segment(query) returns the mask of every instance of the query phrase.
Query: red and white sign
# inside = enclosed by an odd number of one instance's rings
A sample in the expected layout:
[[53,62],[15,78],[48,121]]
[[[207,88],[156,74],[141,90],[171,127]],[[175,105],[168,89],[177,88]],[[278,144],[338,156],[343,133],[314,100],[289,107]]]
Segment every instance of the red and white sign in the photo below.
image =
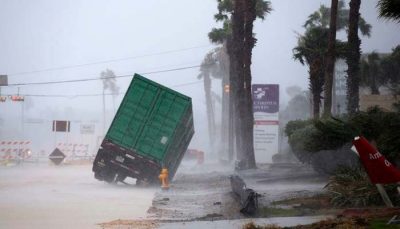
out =
[[353,141],[354,148],[351,148],[358,154],[365,169],[370,178],[371,182],[375,184],[386,184],[395,183],[400,181],[400,171],[394,166],[380,153],[363,137],[356,137]]
[[30,146],[31,142],[30,141],[26,141],[14,140],[13,141],[9,140],[4,140],[0,141],[0,160],[5,160],[22,159],[26,159],[30,157]]

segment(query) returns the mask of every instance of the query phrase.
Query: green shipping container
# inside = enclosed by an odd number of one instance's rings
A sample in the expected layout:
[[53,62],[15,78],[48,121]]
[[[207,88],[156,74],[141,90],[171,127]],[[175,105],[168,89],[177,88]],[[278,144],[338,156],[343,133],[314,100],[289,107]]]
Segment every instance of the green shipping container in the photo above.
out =
[[170,179],[172,179],[189,144],[194,132],[192,105],[191,98],[152,81],[142,76],[135,74],[101,146],[94,163],[93,170],[95,173],[95,177],[101,180],[121,181],[128,176],[142,180],[155,181],[160,173],[161,168],[168,168],[170,175]]

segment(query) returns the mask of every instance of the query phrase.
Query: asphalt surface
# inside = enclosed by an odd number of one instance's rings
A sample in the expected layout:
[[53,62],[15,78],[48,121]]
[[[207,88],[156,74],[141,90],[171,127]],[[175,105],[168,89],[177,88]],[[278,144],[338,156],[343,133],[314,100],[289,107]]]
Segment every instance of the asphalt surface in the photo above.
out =
[[0,228],[79,228],[102,228],[97,224],[116,219],[139,219],[144,218],[157,189],[122,185],[110,185],[94,179],[90,164],[84,165],[55,166],[46,164],[26,164],[10,167],[0,166]]

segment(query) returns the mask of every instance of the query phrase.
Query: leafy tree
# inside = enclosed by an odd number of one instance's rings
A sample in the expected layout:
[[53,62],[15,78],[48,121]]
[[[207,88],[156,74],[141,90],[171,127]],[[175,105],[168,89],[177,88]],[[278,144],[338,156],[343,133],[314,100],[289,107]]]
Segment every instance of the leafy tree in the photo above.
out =
[[396,0],[379,0],[377,5],[379,12],[379,17],[384,18],[395,21],[400,22],[400,1]]

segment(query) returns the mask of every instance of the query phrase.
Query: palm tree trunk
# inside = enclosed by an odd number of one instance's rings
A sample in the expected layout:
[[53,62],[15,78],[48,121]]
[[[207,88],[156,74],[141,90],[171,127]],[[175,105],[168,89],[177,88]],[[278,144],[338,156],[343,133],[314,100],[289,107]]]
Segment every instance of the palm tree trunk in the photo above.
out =
[[221,124],[221,130],[220,128],[221,133],[220,156],[220,160],[226,161],[232,161],[232,151],[229,150],[230,128],[230,115],[229,96],[230,94],[226,87],[229,83],[229,74],[230,66],[229,61],[228,46],[228,42],[226,39],[223,44],[221,52],[222,52],[222,62],[221,66],[222,70],[222,74],[223,74],[221,83],[222,91],[222,101]]
[[235,63],[235,57],[233,53],[233,41],[231,36],[228,36],[226,46],[227,44],[227,51],[229,58],[229,93],[228,100],[229,106],[228,111],[229,109],[228,116],[228,155],[229,161],[232,161],[235,153],[235,149],[234,145],[235,139],[235,129],[236,131],[235,122],[235,112],[236,112],[234,108],[235,106],[235,95],[233,92],[235,87],[235,68],[236,70]]
[[309,78],[310,84],[310,89],[312,96],[313,118],[315,119],[319,119],[320,115],[321,95],[322,91],[322,87],[323,85],[321,81],[322,79],[323,69],[321,69],[322,63],[322,61],[318,59],[314,59],[310,66],[309,74],[310,76],[310,80]]
[[206,109],[208,121],[208,125],[209,139],[212,150],[214,150],[215,136],[215,122],[213,108],[211,98],[211,79],[209,74],[208,72],[203,75],[204,88],[206,101]]
[[350,0],[349,22],[348,43],[349,48],[348,53],[346,60],[348,67],[347,74],[348,72],[347,83],[347,101],[348,105],[347,109],[349,114],[351,115],[357,112],[359,108],[359,72],[360,50],[360,46],[361,42],[358,36],[358,24],[360,15],[359,11],[361,2],[361,0]]
[[331,8],[330,23],[328,43],[328,48],[326,58],[325,80],[324,95],[324,108],[323,117],[327,117],[331,116],[332,100],[332,93],[333,77],[335,61],[335,52],[336,34],[337,14],[338,4],[338,0],[331,0]]
[[253,112],[253,104],[251,90],[252,78],[251,74],[252,54],[252,50],[255,46],[256,40],[253,35],[253,24],[256,18],[256,0],[245,0],[246,7],[246,11],[244,25],[244,48],[243,59],[244,77],[244,85],[245,107],[246,107],[243,119],[244,129],[243,128],[244,136],[244,144],[243,146],[246,157],[246,168],[255,168],[256,166],[254,151],[253,136],[254,119]]
[[245,0],[234,0],[234,9],[232,15],[232,35],[233,55],[234,57],[232,62],[235,74],[231,76],[232,87],[233,101],[235,112],[234,116],[235,118],[235,131],[236,137],[237,159],[239,163],[237,167],[239,169],[245,168],[246,158],[245,150],[243,146],[244,137],[243,126],[244,128],[243,121],[245,117],[246,104],[246,100],[244,96],[244,90],[243,51],[244,29],[244,20]]

